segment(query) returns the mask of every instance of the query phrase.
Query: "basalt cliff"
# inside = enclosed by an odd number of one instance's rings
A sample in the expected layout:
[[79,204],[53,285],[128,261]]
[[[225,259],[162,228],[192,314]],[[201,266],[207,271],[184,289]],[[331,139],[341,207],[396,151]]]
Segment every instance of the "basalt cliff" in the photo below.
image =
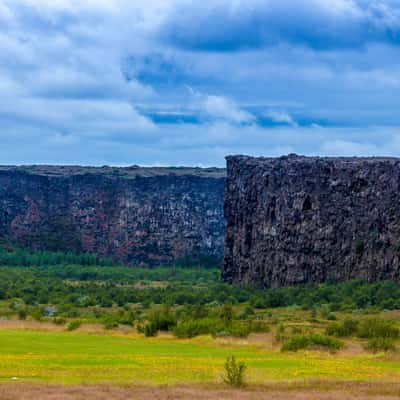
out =
[[225,182],[225,169],[175,168],[140,168],[135,166],[126,168],[63,167],[59,166],[4,167],[0,168],[0,240],[26,248],[83,252],[91,252],[129,263],[153,265],[168,264],[184,259],[222,259],[223,254],[225,227],[223,211],[223,201]]
[[325,158],[290,155],[279,158],[254,158],[243,156],[227,157],[228,170],[225,204],[227,227],[223,273],[223,279],[228,282],[250,283],[265,287],[276,287],[304,283],[314,283],[330,281],[341,281],[357,278],[373,281],[384,279],[400,279],[400,159],[388,158]]

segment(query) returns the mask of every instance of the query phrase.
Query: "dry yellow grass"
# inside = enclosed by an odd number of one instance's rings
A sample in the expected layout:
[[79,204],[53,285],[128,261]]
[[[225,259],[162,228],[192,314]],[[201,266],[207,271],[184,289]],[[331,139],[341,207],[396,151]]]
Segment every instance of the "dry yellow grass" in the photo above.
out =
[[[0,330],[22,330],[44,332],[66,332],[66,325],[57,325],[51,322],[47,322],[32,320],[19,320],[15,318],[14,319],[4,320],[0,320]],[[121,326],[114,330],[110,331],[104,328],[102,324],[87,323],[83,323],[76,331],[84,333],[103,334],[111,335],[130,334],[136,333],[136,331],[133,327],[125,326]]]

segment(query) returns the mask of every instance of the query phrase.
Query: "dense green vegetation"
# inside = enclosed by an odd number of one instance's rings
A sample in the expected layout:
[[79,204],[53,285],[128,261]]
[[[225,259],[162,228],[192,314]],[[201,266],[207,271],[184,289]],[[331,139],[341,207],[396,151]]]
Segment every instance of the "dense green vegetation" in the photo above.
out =
[[231,286],[219,282],[219,270],[213,269],[174,267],[156,268],[152,269],[142,268],[60,265],[53,266],[24,267],[4,266],[0,268],[0,299],[21,298],[27,305],[48,304],[83,306],[97,306],[110,307],[114,304],[121,306],[128,303],[182,305],[189,306],[213,304],[249,304],[252,308],[257,309],[297,306],[309,310],[324,307],[334,320],[333,312],[341,311],[351,311],[359,309],[391,310],[400,308],[400,285],[395,282],[380,282],[372,285],[361,281],[354,281],[338,284],[327,284],[268,290]]
[[328,335],[340,337],[347,337],[356,336],[360,338],[367,339],[385,338],[390,339],[398,339],[400,335],[400,331],[395,320],[375,318],[368,318],[361,321],[350,319],[346,319],[338,323],[332,323],[327,327],[326,332]]
[[[221,283],[219,269],[182,264],[170,267],[147,268],[122,266],[94,256],[45,252],[33,253],[10,249],[0,252],[0,331],[3,352],[0,356],[1,376],[23,376],[47,382],[49,378],[57,381],[63,375],[63,382],[86,382],[87,376],[93,381],[131,382],[152,383],[197,382],[222,380],[235,387],[243,385],[245,369],[250,382],[260,382],[264,379],[296,379],[300,377],[369,380],[386,376],[389,381],[399,366],[389,358],[394,357],[400,336],[400,326],[396,309],[400,308],[400,283],[382,282],[371,284],[361,281],[333,284],[309,285],[278,289],[233,286]],[[46,322],[46,332],[32,333],[32,329],[42,329],[43,325],[34,321]],[[359,351],[354,355],[348,355],[348,349]],[[87,359],[87,347],[91,353],[91,359]],[[308,350],[306,358],[301,350]],[[236,361],[236,356],[246,364]]]
[[294,336],[287,341],[282,347],[281,351],[297,351],[302,349],[315,348],[324,348],[328,349],[333,352],[337,351],[344,347],[344,343],[338,339],[323,335],[317,334],[312,334],[308,335],[302,335]]
[[[307,285],[288,288],[264,290],[253,287],[232,286],[220,282],[218,269],[199,266],[195,267],[182,265],[171,267],[145,268],[112,265],[112,261],[87,254],[40,252],[30,253],[21,249],[4,249],[0,250],[0,315],[7,318],[15,316],[22,320],[33,318],[37,320],[50,320],[72,331],[79,328],[82,323],[99,323],[109,330],[122,325],[133,326],[147,337],[155,336],[161,331],[169,331],[179,338],[189,338],[204,334],[245,337],[254,332],[268,332],[276,325],[276,340],[283,343],[285,350],[316,346],[334,349],[338,342],[334,337],[356,337],[367,340],[382,339],[396,340],[399,336],[399,329],[395,320],[378,318],[348,318],[337,320],[337,314],[363,315],[400,308],[400,285],[395,282],[381,282],[374,284],[358,281],[336,284]],[[290,309],[309,313],[308,322],[332,321],[324,330],[327,336],[313,336],[314,332],[304,332],[297,327],[289,334],[273,310]],[[370,348],[386,347],[384,342],[377,340],[370,343]]]
[[73,265],[90,266],[108,266],[113,265],[113,261],[109,258],[103,257],[98,257],[97,255],[88,253],[61,252],[43,251],[36,251],[32,252],[24,249],[18,248],[8,245],[0,245],[0,265],[10,265],[22,267],[37,266]]

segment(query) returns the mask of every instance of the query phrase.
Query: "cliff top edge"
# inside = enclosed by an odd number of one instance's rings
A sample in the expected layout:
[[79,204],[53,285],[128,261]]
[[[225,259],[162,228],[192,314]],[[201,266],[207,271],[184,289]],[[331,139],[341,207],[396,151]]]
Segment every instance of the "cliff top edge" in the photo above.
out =
[[369,156],[360,157],[356,156],[352,156],[348,157],[340,156],[335,157],[331,156],[310,156],[298,155],[293,153],[291,154],[278,157],[258,157],[243,155],[229,155],[226,157],[226,161],[256,162],[274,162],[279,161],[302,162],[308,162],[325,161],[351,163],[362,163],[369,162],[373,163],[386,162],[400,163],[400,157]]
[[125,167],[101,166],[102,167],[69,165],[23,165],[19,166],[5,165],[0,165],[0,172],[23,172],[36,175],[60,177],[61,176],[71,176],[91,174],[104,175],[115,177],[127,178],[142,177],[152,177],[172,175],[175,176],[194,176],[208,178],[224,178],[226,175],[226,170],[223,168],[209,167],[211,168],[189,167],[141,167],[136,165]]

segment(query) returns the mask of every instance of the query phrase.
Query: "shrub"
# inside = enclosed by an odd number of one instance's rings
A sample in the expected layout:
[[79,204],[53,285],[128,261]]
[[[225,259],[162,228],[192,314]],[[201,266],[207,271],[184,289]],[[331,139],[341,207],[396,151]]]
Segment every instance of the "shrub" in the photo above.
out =
[[82,321],[78,320],[74,320],[70,322],[69,322],[66,329],[68,330],[66,331],[73,331],[77,329],[82,325]]
[[176,325],[177,323],[176,316],[172,313],[171,312],[168,307],[164,307],[163,310],[160,310],[153,313],[152,314],[149,319],[149,322],[154,325],[155,329],[158,331],[169,331],[173,329]]
[[19,320],[26,320],[27,316],[27,312],[26,309],[22,309],[18,310],[18,316]]
[[245,373],[247,368],[244,362],[237,362],[234,356],[227,357],[225,364],[225,373],[223,377],[224,382],[231,386],[236,388],[244,386],[245,382]]
[[117,321],[111,319],[109,320],[104,321],[103,325],[106,330],[110,330],[118,328],[119,325]]
[[361,338],[371,339],[374,338],[388,338],[395,339],[399,338],[400,331],[395,325],[395,321],[386,319],[372,318],[374,319],[369,319],[363,320],[360,324],[358,328],[358,336]]
[[192,320],[188,320],[179,322],[176,326],[173,331],[175,336],[179,338],[191,338],[200,335],[213,333],[215,334],[219,328],[216,325],[216,321],[212,319],[204,318],[206,319]]
[[330,306],[327,304],[323,304],[322,306],[321,304],[320,311],[321,317],[324,319],[328,319],[328,317],[330,314]]
[[281,348],[282,353],[283,352],[288,351],[295,351],[306,348],[310,345],[310,341],[308,336],[303,335],[299,335],[293,337],[285,343],[283,345]]
[[32,309],[30,313],[33,318],[38,321],[41,321],[44,315],[43,310],[42,308],[36,307]]
[[396,347],[395,340],[390,338],[385,338],[380,337],[376,338],[372,338],[370,339],[365,347],[366,349],[375,353],[379,351],[395,351]]
[[156,324],[155,324],[151,322],[147,324],[146,324],[144,328],[144,333],[146,337],[153,337],[157,335],[158,331]]
[[144,334],[145,326],[141,323],[137,323],[136,325],[136,329],[138,333],[140,333]]
[[238,316],[239,320],[240,319],[246,320],[255,316],[255,313],[254,308],[250,305],[248,305]]
[[324,335],[316,334],[312,334],[310,335],[303,335],[295,336],[290,339],[282,346],[281,351],[297,351],[301,349],[313,348],[318,347],[326,348],[333,352],[340,350],[344,346],[343,342],[337,339],[329,337]]
[[344,337],[349,337],[355,334],[356,334],[358,327],[358,321],[350,319],[347,319],[342,322],[334,323],[333,323],[328,326],[326,330],[326,334],[331,336]]
[[130,311],[128,312],[123,314],[119,316],[118,321],[119,324],[124,325],[133,326],[136,319],[136,316],[134,312]]
[[232,305],[228,304],[224,304],[219,311],[219,318],[223,320],[225,324],[225,325],[229,325],[232,321],[234,317],[234,313]]
[[213,334],[215,336],[227,336],[239,337],[243,338],[248,336],[250,332],[250,330],[249,326],[238,324],[233,324],[228,327],[223,327],[222,330],[220,329],[215,330]]
[[57,325],[64,325],[66,322],[67,321],[63,318],[59,317],[56,317],[53,319],[53,323]]
[[269,327],[266,325],[261,323],[259,324],[255,322],[244,323],[236,321],[227,323],[223,320],[215,318],[205,318],[201,319],[195,320],[192,319],[180,321],[173,329],[174,335],[179,338],[191,338],[200,335],[210,334],[214,336],[224,336],[247,337],[251,331],[255,332],[266,331]]

